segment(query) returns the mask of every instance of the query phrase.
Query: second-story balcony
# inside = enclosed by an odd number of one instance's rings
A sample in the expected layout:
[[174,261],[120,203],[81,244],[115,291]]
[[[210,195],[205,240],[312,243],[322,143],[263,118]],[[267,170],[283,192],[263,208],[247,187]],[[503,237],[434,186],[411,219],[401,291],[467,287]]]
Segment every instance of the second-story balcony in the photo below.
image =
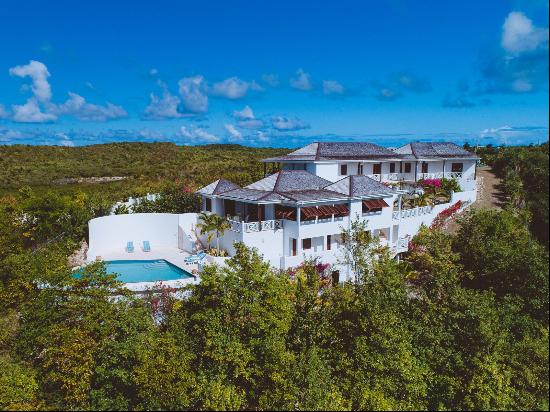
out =
[[228,219],[230,226],[230,230],[240,233],[246,233],[266,231],[272,231],[284,228],[283,227],[283,221],[279,219],[273,220],[256,221],[250,222],[246,222]]
[[[440,179],[445,178],[449,179],[466,180],[474,180],[474,174],[467,175],[462,172],[432,172],[428,173],[417,173],[417,180],[426,179]],[[409,173],[395,173],[373,174],[369,174],[366,176],[376,181],[385,182],[390,182],[409,181],[414,180],[414,172]]]

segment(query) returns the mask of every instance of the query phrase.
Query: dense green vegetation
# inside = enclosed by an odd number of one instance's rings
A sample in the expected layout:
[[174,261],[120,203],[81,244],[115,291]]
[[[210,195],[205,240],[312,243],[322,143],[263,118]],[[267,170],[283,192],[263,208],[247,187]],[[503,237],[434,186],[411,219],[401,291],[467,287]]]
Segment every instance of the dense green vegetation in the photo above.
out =
[[503,190],[506,197],[507,206],[526,212],[530,224],[530,228],[535,237],[548,247],[549,207],[549,160],[548,143],[540,145],[509,147],[496,147],[488,146],[478,151],[485,163],[491,166],[497,175],[503,179]]
[[[192,189],[197,189],[221,177],[231,180],[238,184],[248,184],[263,177],[263,165],[257,160],[289,152],[284,149],[270,149],[246,147],[235,145],[179,146],[172,143],[115,143],[80,147],[38,146],[0,146],[0,193],[13,192],[24,186],[30,186],[38,190],[53,190],[66,193],[78,191],[101,193],[103,198],[114,201],[129,196],[139,196],[151,192],[155,192],[168,181],[174,182]],[[75,183],[73,179],[93,177],[125,177],[125,180],[103,183]]]
[[[209,266],[183,300],[166,288],[142,297],[131,294],[111,276],[107,276],[101,263],[91,264],[79,278],[72,277],[67,258],[87,232],[86,220],[108,212],[113,204],[104,193],[108,183],[87,186],[84,190],[63,191],[41,187],[11,190],[0,198],[0,409],[47,409],[156,410],[167,409],[402,410],[491,410],[495,409],[548,410],[548,250],[531,233],[530,217],[536,215],[521,208],[469,212],[460,219],[455,235],[426,228],[412,241],[410,253],[397,263],[357,222],[344,236],[349,242],[346,257],[360,275],[353,281],[332,286],[318,262],[309,262],[291,273],[274,272],[254,251],[241,246],[228,267]],[[145,210],[193,208],[193,198],[174,181],[161,183],[164,200],[158,204],[143,204]],[[234,172],[246,173],[248,162]],[[530,186],[523,186],[528,198]]]

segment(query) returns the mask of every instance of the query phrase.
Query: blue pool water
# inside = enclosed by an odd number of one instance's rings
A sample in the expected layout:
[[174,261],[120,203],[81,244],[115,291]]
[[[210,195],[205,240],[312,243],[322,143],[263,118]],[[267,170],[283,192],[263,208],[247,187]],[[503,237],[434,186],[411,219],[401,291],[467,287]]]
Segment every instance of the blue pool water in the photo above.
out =
[[106,261],[105,265],[108,274],[118,274],[117,279],[125,283],[145,282],[149,282],[173,280],[194,278],[191,274],[170,263],[165,260],[120,260],[116,261]]

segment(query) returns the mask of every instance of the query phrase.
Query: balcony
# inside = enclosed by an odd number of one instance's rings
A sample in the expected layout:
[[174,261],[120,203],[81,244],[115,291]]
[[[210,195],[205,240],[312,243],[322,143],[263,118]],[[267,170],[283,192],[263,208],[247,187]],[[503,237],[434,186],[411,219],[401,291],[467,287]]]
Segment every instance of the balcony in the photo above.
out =
[[433,206],[420,206],[422,207],[417,207],[410,209],[406,209],[399,211],[394,211],[392,215],[393,220],[403,219],[430,214],[431,214],[433,210]]
[[272,231],[284,228],[283,227],[283,221],[278,219],[276,220],[270,220],[250,222],[244,222],[233,220],[228,220],[230,226],[230,230],[239,233],[246,233],[266,231]]
[[397,173],[388,173],[384,174],[370,174],[366,176],[374,180],[381,181],[396,181],[403,180],[407,174]]
[[436,172],[432,173],[419,173],[417,177],[418,180],[425,179],[439,179],[444,178],[461,180],[459,179],[470,180],[474,180],[473,174],[465,176],[465,172]]

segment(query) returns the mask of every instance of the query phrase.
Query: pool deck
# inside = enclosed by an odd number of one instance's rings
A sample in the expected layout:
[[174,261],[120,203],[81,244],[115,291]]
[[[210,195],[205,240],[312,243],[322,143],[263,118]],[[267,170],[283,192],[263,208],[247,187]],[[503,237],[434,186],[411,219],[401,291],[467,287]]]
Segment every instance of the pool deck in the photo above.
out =
[[140,248],[135,248],[134,252],[129,253],[123,248],[120,250],[112,250],[107,253],[103,253],[99,256],[89,256],[87,263],[91,263],[98,259],[106,261],[125,260],[155,260],[160,259],[165,260],[185,271],[194,275],[194,278],[180,279],[170,280],[158,282],[144,282],[126,283],[125,287],[135,292],[141,292],[152,289],[157,285],[161,284],[167,287],[178,289],[194,283],[198,282],[198,264],[188,264],[183,260],[191,254],[178,248],[156,248],[151,244],[151,252],[145,252]]

